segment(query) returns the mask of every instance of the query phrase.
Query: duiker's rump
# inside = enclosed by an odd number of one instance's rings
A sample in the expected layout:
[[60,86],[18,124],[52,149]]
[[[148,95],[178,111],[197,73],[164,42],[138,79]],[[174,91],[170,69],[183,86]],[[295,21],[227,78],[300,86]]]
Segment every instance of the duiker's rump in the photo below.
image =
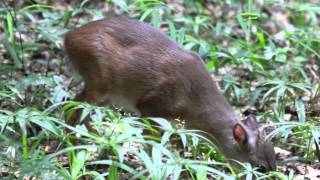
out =
[[[162,32],[145,23],[123,17],[117,17],[92,22],[68,33],[65,37],[65,49],[70,60],[82,77],[85,83],[85,87],[81,93],[77,95],[76,100],[92,103],[98,103],[102,101],[108,101],[144,117],[163,117],[169,119],[179,118],[185,120],[187,127],[208,132],[215,137],[214,141],[227,158],[243,161],[248,161],[256,165],[262,166],[268,170],[274,170],[276,166],[274,149],[270,143],[265,141],[258,130],[258,125],[254,117],[248,117],[244,122],[240,122],[232,107],[228,104],[220,93],[202,61],[198,55],[190,51],[182,49]],[[70,124],[75,125],[77,121],[77,115],[71,118]],[[89,119],[85,119],[86,128],[93,130],[89,123]]]

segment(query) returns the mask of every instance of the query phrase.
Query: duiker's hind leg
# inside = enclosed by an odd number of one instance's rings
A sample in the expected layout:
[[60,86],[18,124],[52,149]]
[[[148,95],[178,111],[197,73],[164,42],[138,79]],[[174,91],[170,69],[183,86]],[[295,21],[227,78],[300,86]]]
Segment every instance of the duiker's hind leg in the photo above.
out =
[[[95,91],[88,88],[90,86],[85,86],[85,88],[80,93],[76,95],[75,100],[75,101],[84,102],[95,104],[98,103],[99,96],[98,94],[100,93],[95,93]],[[78,122],[81,116],[82,110],[76,109],[74,113],[72,115],[67,121],[68,124],[72,126],[75,126]],[[89,116],[85,117],[83,121],[88,131],[92,132],[97,133],[96,129],[91,126],[90,122],[90,118],[88,117]]]

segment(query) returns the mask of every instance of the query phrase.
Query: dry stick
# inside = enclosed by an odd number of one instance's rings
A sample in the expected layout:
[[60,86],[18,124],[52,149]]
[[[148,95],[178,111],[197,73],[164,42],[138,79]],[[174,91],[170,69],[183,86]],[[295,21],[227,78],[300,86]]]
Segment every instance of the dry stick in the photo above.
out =
[[318,159],[319,163],[320,161],[320,151],[318,143],[317,143],[315,139],[314,141],[316,149],[315,154]]
[[319,78],[316,72],[314,72],[313,68],[309,66],[305,67],[310,71],[310,73],[315,80],[318,80]]
[[[8,6],[4,0],[0,0],[2,1],[2,5],[3,3],[4,5],[11,17],[13,17],[12,12],[10,11]],[[10,78],[13,79],[13,73],[11,67],[10,70]],[[12,60],[12,64],[15,64],[13,58]]]

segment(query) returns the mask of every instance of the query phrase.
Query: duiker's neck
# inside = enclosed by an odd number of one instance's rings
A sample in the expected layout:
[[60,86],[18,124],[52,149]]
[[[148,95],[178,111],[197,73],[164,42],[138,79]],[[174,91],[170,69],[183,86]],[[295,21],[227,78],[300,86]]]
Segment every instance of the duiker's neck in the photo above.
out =
[[192,128],[198,129],[206,132],[210,134],[209,138],[214,144],[218,146],[219,150],[224,154],[228,156],[231,155],[233,150],[237,147],[237,143],[233,136],[233,128],[235,124],[240,123],[239,115],[236,114],[232,106],[227,103],[222,95],[220,96],[216,96],[213,98],[208,100],[206,105],[201,108],[203,108],[201,112],[197,113],[195,118],[198,119],[196,123],[192,125]]

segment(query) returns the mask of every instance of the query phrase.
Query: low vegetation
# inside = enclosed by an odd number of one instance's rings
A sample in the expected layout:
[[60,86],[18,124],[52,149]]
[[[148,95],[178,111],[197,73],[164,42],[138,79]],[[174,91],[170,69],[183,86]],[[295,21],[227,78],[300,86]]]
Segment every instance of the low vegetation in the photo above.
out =
[[[0,8],[0,82],[0,179],[166,179],[235,179],[239,178],[254,179],[316,179],[320,177],[319,163],[320,157],[320,6],[319,1],[288,1],[280,0],[260,1],[186,0],[182,1],[134,0],[83,1],[75,2],[42,0],[36,1],[14,1],[2,0]],[[196,130],[185,129],[183,119],[173,123],[161,118],[136,118],[116,107],[111,109],[73,101],[75,95],[82,87],[81,78],[77,76],[71,78],[63,60],[64,56],[62,41],[66,32],[93,20],[119,15],[125,15],[150,23],[155,27],[160,28],[185,49],[193,50],[201,56],[224,93],[227,100],[243,115],[255,114],[268,133],[267,137],[276,147],[278,167],[276,171],[264,173],[247,163],[239,163],[239,168],[231,167],[218,150],[206,138],[203,133]],[[89,133],[83,125],[72,127],[65,124],[65,116],[71,115],[75,109],[83,109],[81,119],[89,115],[100,134]]]

